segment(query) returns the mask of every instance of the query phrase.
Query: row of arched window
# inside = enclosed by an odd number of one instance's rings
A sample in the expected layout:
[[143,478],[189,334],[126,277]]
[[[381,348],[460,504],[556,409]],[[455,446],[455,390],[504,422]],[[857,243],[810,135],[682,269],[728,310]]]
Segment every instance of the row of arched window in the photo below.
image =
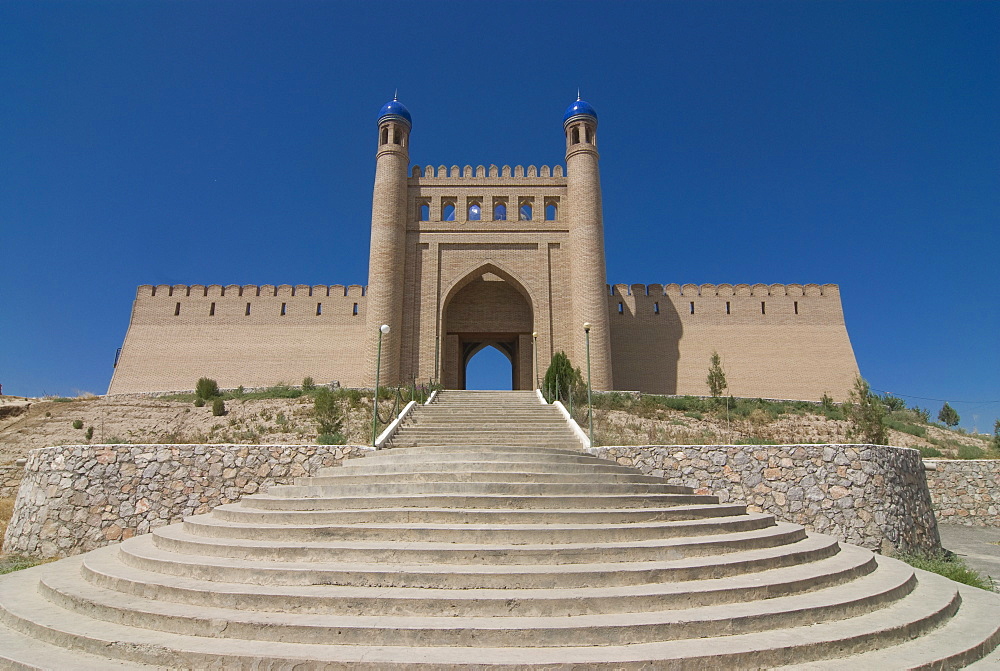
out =
[[[516,216],[509,216],[507,198],[498,198],[494,200],[491,221],[505,221],[509,219],[521,221],[531,221],[535,219],[536,215],[533,197],[519,199],[516,211]],[[480,199],[468,199],[465,221],[483,221],[488,211],[484,211],[484,207]],[[458,212],[456,198],[441,198],[441,221],[456,221]],[[558,217],[558,198],[546,198],[544,203],[543,216],[545,221],[555,221]],[[431,209],[429,200],[420,200],[418,204],[418,221],[430,221]]]

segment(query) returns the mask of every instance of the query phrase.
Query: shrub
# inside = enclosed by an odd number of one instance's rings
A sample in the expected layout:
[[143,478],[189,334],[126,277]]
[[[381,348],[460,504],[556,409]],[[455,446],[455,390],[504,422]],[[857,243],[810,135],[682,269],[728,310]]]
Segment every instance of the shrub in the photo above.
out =
[[996,419],[994,426],[994,434],[992,439],[992,443],[993,449],[1000,451],[1000,419]]
[[904,400],[893,395],[887,392],[881,398],[883,403],[889,411],[897,411],[906,409],[906,405]]
[[[338,402],[334,394],[328,388],[318,388],[314,398],[314,414],[320,436],[333,436],[341,432],[343,420]],[[320,443],[324,444],[340,444],[338,443]]]
[[222,416],[226,414],[226,409],[224,401],[222,398],[215,398],[213,402],[212,408],[212,412],[213,416]]
[[554,354],[544,377],[543,386],[543,392],[546,398],[556,400],[568,400],[571,393],[582,384],[582,376],[579,369],[574,369],[566,354],[561,351]]
[[832,410],[836,407],[832,398],[827,392],[824,392],[821,397],[820,403],[823,408],[827,410]]
[[958,447],[957,456],[960,459],[981,459],[985,452],[979,447],[972,445],[963,444]]
[[303,391],[311,391],[315,389],[315,385],[314,381],[312,377],[307,376],[303,380],[301,386]]
[[885,417],[886,409],[880,397],[872,392],[867,381],[859,375],[855,378],[854,388],[850,391],[848,402],[842,406],[850,424],[848,436],[853,439],[872,444],[883,445],[888,442],[887,429],[885,425]]
[[204,407],[206,403],[205,399],[199,397],[194,401],[194,405],[197,407]]
[[92,439],[94,432],[94,426],[89,426],[85,434],[85,437],[88,441]]
[[718,398],[727,388],[727,384],[726,377],[721,365],[721,359],[717,351],[713,351],[710,360],[710,365],[706,382],[710,391],[710,395],[714,398]]
[[932,458],[941,457],[943,453],[939,450],[932,447],[918,446],[918,450],[923,458]]
[[206,400],[216,397],[220,395],[218,384],[214,379],[203,377],[198,380],[196,384],[196,397]]
[[945,402],[938,414],[938,420],[950,428],[957,426],[960,420],[958,413],[946,402]]
[[81,429],[83,428],[83,424],[82,420],[74,420],[72,424],[73,428],[76,429]]
[[919,421],[926,423],[930,423],[930,417],[929,410],[916,406],[911,409],[911,410]]
[[320,434],[317,439],[317,443],[321,445],[341,445],[345,443],[345,438],[342,433],[337,432],[332,434],[326,433]]

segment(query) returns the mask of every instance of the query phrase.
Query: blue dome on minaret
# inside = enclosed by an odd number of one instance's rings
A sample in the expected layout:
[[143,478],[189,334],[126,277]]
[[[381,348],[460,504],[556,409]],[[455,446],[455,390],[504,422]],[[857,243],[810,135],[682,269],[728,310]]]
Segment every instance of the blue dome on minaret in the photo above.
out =
[[564,124],[574,117],[581,116],[591,116],[596,122],[597,118],[597,114],[593,106],[587,102],[582,100],[578,94],[578,99],[568,107],[564,115]]
[[412,125],[412,121],[411,116],[407,108],[398,100],[397,96],[394,96],[393,100],[383,105],[379,112],[378,118],[379,122],[388,117],[399,119],[405,121],[408,125]]

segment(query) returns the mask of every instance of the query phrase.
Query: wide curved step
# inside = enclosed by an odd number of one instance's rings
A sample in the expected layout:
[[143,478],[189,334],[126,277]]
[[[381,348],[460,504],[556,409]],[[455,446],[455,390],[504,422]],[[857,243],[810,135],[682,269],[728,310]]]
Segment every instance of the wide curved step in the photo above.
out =
[[151,535],[131,539],[119,547],[119,559],[127,565],[163,574],[191,577],[196,579],[271,585],[352,585],[379,587],[484,588],[588,587],[596,584],[613,585],[632,585],[723,578],[819,561],[835,556],[839,551],[838,542],[829,536],[811,535],[792,545],[778,545],[735,553],[653,561],[564,564],[490,564],[448,565],[446,573],[437,564],[378,564],[370,562],[350,563],[329,558],[325,561],[307,562],[256,560],[240,557],[217,557],[168,551],[158,548]]

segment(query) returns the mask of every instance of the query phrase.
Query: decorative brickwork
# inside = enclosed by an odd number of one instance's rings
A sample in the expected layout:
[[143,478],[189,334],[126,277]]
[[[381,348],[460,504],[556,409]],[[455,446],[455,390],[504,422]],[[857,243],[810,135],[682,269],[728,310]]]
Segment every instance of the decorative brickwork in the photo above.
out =
[[564,121],[565,166],[410,166],[411,120],[397,100],[378,122],[368,286],[139,287],[132,319],[109,392],[122,393],[189,388],[199,376],[215,377],[222,386],[265,386],[313,377],[317,382],[335,380],[353,388],[373,385],[379,325],[391,326],[382,343],[382,383],[436,380],[448,388],[464,388],[466,362],[483,347],[494,346],[510,358],[514,388],[532,388],[535,354],[543,371],[554,352],[563,351],[582,369],[587,363],[583,323],[590,323],[590,353],[594,388],[674,394],[705,394],[709,355],[719,351],[733,395],[818,400],[826,392],[837,400],[845,399],[857,370],[836,285],[607,285],[596,115],[591,106],[574,107]]

